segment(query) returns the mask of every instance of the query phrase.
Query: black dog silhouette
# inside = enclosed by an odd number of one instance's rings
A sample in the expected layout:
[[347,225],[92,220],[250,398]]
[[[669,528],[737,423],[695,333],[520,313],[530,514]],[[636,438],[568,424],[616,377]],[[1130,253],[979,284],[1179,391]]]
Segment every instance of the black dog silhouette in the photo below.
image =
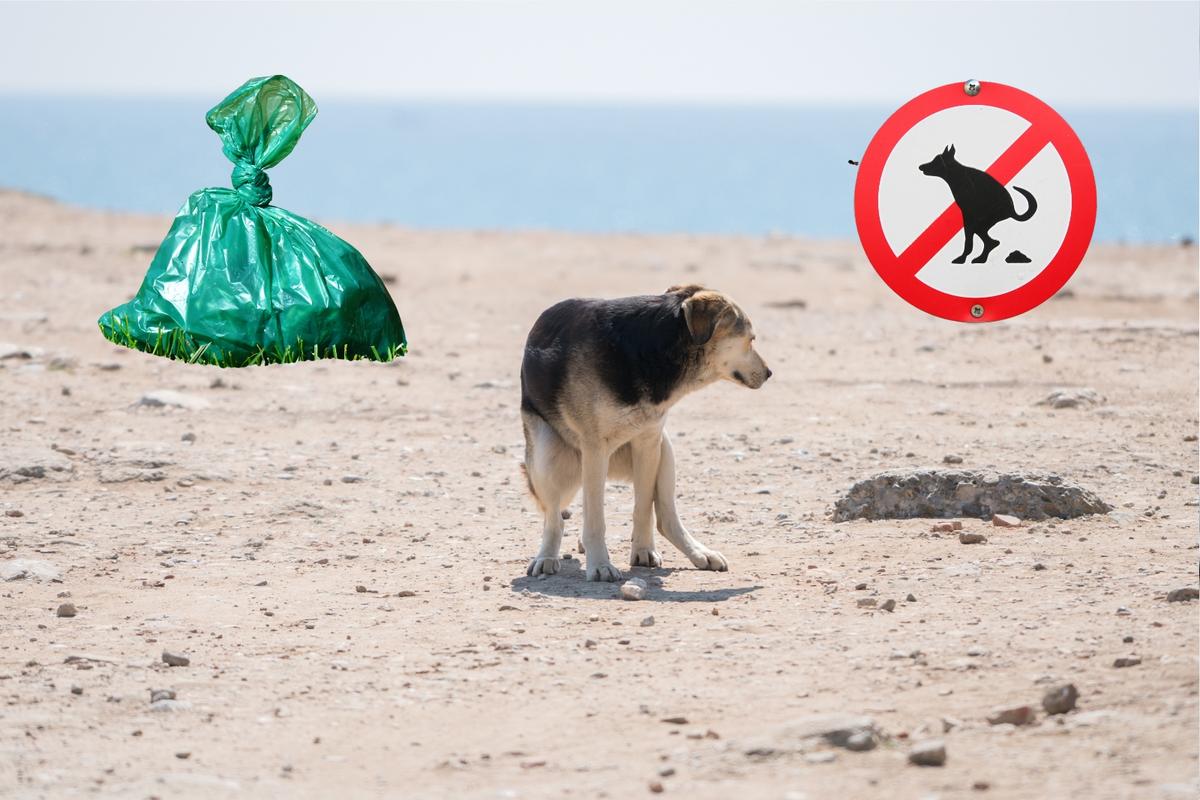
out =
[[1026,197],[1029,209],[1021,216],[1016,213],[1012,197],[1001,183],[985,172],[959,163],[955,158],[955,147],[951,144],[940,154],[918,168],[923,174],[941,178],[946,181],[962,214],[965,240],[963,253],[952,261],[957,264],[963,264],[973,248],[973,237],[978,234],[985,248],[971,263],[986,263],[989,255],[1000,243],[988,235],[991,227],[1006,218],[1024,222],[1032,217],[1037,208],[1036,200],[1030,192],[1018,187],[1012,187]]

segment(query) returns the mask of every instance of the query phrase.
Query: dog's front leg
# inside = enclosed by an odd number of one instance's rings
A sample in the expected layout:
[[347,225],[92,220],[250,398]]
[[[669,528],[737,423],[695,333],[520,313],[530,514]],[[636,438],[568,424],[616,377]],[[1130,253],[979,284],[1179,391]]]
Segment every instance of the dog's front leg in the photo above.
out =
[[727,560],[718,552],[710,549],[697,541],[683,525],[677,513],[675,502],[675,485],[676,477],[673,450],[669,437],[664,433],[661,438],[661,449],[660,462],[655,489],[655,508],[659,530],[662,535],[688,557],[697,568],[724,572],[728,569]]
[[588,581],[620,581],[622,573],[612,565],[605,539],[604,494],[610,455],[607,449],[597,444],[584,444],[581,453],[583,508],[583,521],[582,540],[586,555],[586,576]]
[[654,550],[653,531],[653,505],[661,452],[661,432],[657,429],[651,434],[630,441],[632,460],[632,477],[634,496],[631,566],[658,567],[662,564],[661,556]]

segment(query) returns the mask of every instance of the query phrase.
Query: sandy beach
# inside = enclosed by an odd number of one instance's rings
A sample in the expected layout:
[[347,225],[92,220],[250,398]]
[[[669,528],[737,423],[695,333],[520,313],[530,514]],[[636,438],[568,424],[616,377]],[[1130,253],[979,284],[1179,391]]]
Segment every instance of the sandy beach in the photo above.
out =
[[[117,348],[99,336],[96,317],[133,295],[170,219],[82,210],[18,192],[0,192],[0,568],[22,561],[26,574],[0,583],[0,797],[287,797],[524,798],[676,796],[694,798],[1196,798],[1198,783],[1198,603],[1167,601],[1169,591],[1197,585],[1197,249],[1096,244],[1065,292],[1014,321],[974,327],[934,320],[902,303],[874,274],[855,243],[736,237],[443,232],[322,221],[361,250],[388,285],[408,329],[411,355],[392,364],[325,362],[231,370],[184,365]],[[524,335],[541,309],[564,297],[655,293],[687,281],[728,291],[750,314],[775,377],[758,393],[723,383],[686,399],[672,412],[683,522],[730,561],[729,573],[700,572],[664,543],[664,568],[627,570],[651,584],[645,601],[620,601],[615,585],[584,582],[577,558],[551,579],[525,577],[542,524],[522,481],[518,372]],[[968,546],[924,520],[832,522],[833,505],[856,481],[889,469],[942,468],[951,455],[966,469],[1049,472],[1098,493],[1112,513],[999,528],[986,519],[961,520],[988,541]],[[859,753],[802,734],[831,713],[869,716],[879,746]],[[627,567],[631,491],[608,488],[608,542],[619,567]],[[1057,716],[1042,710],[1043,693],[1066,682],[1078,687],[1077,709]],[[944,767],[908,764],[914,741],[943,740]],[[1092,400],[1070,409],[1038,404],[1057,388],[1093,390]],[[1034,708],[1031,725],[989,724],[996,709]],[[186,657],[188,666],[167,666],[163,650]],[[577,499],[567,541],[580,531]]]

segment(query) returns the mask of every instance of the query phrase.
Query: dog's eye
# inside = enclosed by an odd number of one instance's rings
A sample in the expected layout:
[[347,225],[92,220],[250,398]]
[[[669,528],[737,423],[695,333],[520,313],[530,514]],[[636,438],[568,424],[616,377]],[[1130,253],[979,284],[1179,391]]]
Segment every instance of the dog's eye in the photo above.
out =
[[756,335],[752,334],[751,334],[749,338],[750,341],[753,342],[756,340]]

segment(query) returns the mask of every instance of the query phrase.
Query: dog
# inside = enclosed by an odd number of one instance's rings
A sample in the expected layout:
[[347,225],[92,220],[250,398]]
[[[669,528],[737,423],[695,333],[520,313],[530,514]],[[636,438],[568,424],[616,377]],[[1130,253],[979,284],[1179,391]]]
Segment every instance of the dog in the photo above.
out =
[[1000,243],[989,235],[990,228],[1002,220],[1011,219],[1022,222],[1032,218],[1037,208],[1037,202],[1031,193],[1019,187],[1012,187],[1027,198],[1028,208],[1024,214],[1017,215],[1012,197],[1001,183],[984,171],[963,165],[955,159],[955,145],[950,145],[927,163],[919,165],[920,172],[928,176],[939,177],[946,181],[962,214],[965,240],[962,254],[951,261],[956,264],[964,264],[973,247],[973,237],[978,235],[985,248],[971,263],[986,263],[988,256]]
[[662,560],[654,545],[651,517],[656,517],[658,531],[700,569],[726,571],[726,558],[697,541],[680,521],[675,504],[675,456],[663,423],[669,410],[687,394],[723,379],[757,390],[773,374],[754,347],[755,333],[748,316],[726,295],[695,285],[670,287],[665,294],[611,299],[571,299],[556,304],[541,314],[528,335],[521,370],[521,412],[526,446],[524,468],[528,485],[544,516],[542,546],[526,570],[530,576],[555,574],[559,569],[565,510],[581,487],[583,491],[582,545],[588,581],[621,581],[622,575],[611,560],[605,539],[604,491],[607,479],[630,481],[634,489],[631,566],[661,567]]

